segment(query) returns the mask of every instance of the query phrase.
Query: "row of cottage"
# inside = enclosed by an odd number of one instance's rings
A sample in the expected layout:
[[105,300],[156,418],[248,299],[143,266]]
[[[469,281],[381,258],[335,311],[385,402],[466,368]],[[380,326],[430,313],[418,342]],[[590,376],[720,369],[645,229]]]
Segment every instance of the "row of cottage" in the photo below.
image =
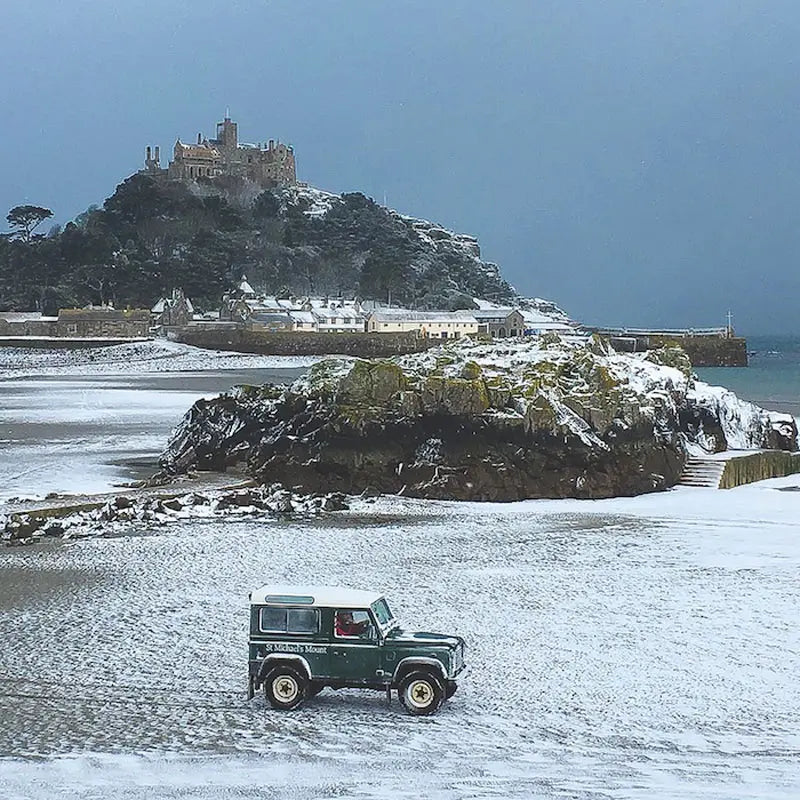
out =
[[275,301],[271,304],[253,303],[239,299],[222,309],[219,321],[242,325],[252,330],[277,331],[295,331],[325,333],[396,333],[417,332],[425,338],[457,339],[463,336],[481,334],[499,338],[538,334],[546,332],[573,333],[574,327],[533,310],[504,307],[496,307],[457,311],[418,311],[400,308],[365,308],[356,302],[333,301],[329,302],[306,299],[297,306],[290,305],[290,301]]
[[[342,299],[258,296],[244,277],[237,292],[224,298],[218,317],[214,314],[214,321],[224,324],[243,326],[249,329],[276,332],[335,333],[404,333],[415,332],[426,338],[456,339],[465,336],[479,334],[502,338],[553,332],[565,334],[575,332],[575,328],[554,305],[551,313],[536,307],[514,308],[476,299],[477,309],[456,311],[419,311],[400,308],[388,308],[374,302]],[[168,317],[162,322],[166,327],[187,324],[190,319],[191,305],[178,290],[171,299],[164,299],[152,310]],[[170,308],[183,310],[183,314],[167,315]]]
[[522,308],[501,307],[481,300],[475,301],[479,308],[467,311],[418,311],[399,308],[387,308],[371,301],[318,298],[284,298],[256,296],[244,279],[236,296],[226,297],[219,312],[196,314],[191,302],[178,288],[150,309],[117,309],[107,306],[60,310],[57,316],[44,316],[37,312],[0,312],[0,338],[34,337],[43,338],[131,339],[148,337],[171,328],[218,326],[277,332],[334,333],[414,333],[427,338],[455,339],[471,335],[485,335],[502,338],[553,332],[564,334],[575,333],[575,328],[555,306],[548,311],[546,301],[531,301],[541,305]]

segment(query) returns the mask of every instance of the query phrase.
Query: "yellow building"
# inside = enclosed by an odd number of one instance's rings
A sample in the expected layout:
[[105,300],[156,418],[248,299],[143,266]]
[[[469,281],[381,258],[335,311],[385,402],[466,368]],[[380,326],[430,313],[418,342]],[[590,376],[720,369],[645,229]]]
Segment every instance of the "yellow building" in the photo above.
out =
[[401,309],[386,309],[372,312],[367,319],[367,332],[372,333],[397,333],[418,331],[420,335],[427,338],[455,339],[478,333],[478,320],[468,311],[457,311],[453,312],[439,311],[424,312]]

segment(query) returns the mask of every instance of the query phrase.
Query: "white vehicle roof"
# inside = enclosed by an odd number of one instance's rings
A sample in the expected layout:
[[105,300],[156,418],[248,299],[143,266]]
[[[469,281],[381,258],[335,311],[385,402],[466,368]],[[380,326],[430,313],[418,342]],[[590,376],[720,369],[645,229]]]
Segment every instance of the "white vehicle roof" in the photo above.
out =
[[250,593],[250,604],[305,605],[321,607],[348,608],[367,608],[384,595],[373,591],[359,590],[343,587],[309,586],[266,585],[254,590]]

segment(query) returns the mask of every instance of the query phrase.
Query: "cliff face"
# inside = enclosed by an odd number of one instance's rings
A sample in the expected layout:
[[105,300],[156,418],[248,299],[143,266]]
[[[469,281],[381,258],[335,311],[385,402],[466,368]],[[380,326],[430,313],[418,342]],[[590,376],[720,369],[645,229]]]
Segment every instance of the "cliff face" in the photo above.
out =
[[[674,486],[685,462],[687,442],[722,444],[733,432],[730,419],[720,411],[735,403],[728,398],[721,404],[701,403],[684,353],[675,350],[657,351],[647,358],[616,355],[598,341],[585,346],[544,339],[534,342],[475,344],[466,341],[391,360],[336,359],[319,363],[290,387],[241,387],[235,393],[194,404],[162,456],[162,469],[173,474],[190,468],[221,469],[236,461],[246,460],[249,473],[265,482],[277,481],[308,492],[373,490],[431,498],[506,500],[540,497],[603,497],[638,494]],[[754,447],[777,444],[791,450],[797,430],[782,429],[769,414],[742,403],[753,411],[739,415],[738,439]]]

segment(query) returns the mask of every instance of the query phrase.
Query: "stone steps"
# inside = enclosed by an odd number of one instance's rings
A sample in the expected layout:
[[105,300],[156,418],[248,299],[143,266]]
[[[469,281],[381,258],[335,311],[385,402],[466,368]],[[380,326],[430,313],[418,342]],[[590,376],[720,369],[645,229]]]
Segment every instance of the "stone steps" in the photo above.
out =
[[689,457],[677,485],[710,488],[719,488],[720,481],[724,471],[726,462],[721,460],[706,459],[698,457]]

